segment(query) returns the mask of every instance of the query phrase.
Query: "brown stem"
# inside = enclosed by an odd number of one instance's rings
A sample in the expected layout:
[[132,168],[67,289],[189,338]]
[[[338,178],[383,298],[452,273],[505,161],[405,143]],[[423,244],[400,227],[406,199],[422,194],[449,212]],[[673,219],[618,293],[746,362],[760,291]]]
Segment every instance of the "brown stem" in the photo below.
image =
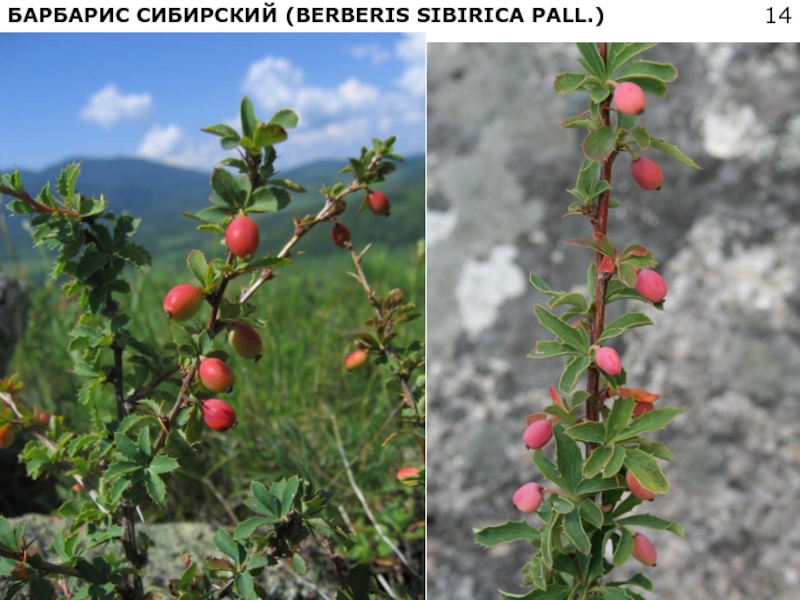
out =
[[[57,564],[42,560],[39,567],[34,567],[30,562],[26,563],[32,568],[36,570],[43,576],[52,573],[56,573],[71,577],[84,578],[78,569]],[[0,547],[0,556],[21,562],[25,561],[25,553],[22,551],[14,552]]]
[[169,431],[174,424],[180,412],[184,406],[186,393],[197,369],[197,363],[195,362],[188,369],[184,377],[183,382],[175,403],[172,408],[163,425],[164,425],[154,443],[151,455],[155,457],[163,446]]
[[[367,294],[368,300],[376,315],[376,329],[385,336],[386,341],[383,345],[383,352],[397,363],[401,362],[391,342],[390,335],[392,324],[387,317],[381,303],[377,301],[361,265],[362,259],[369,246],[358,255],[353,249],[352,244],[348,245],[357,273],[356,279],[362,286]],[[409,383],[410,374],[402,370],[398,370],[396,374],[399,380],[406,402],[410,408],[420,415],[416,399],[411,389]]]
[[62,212],[72,217],[79,217],[79,213],[70,209],[60,209],[47,206],[37,201],[24,189],[16,190],[8,187],[4,185],[0,185],[0,194],[5,195],[9,195],[22,201],[36,210],[37,212],[45,214],[52,214],[58,212]]
[[[594,344],[599,338],[603,331],[604,327],[606,300],[606,292],[609,278],[600,271],[603,254],[595,251],[595,269],[594,310],[589,320],[590,334],[590,343]],[[587,380],[587,390],[589,394],[586,407],[586,419],[592,421],[598,421],[603,400],[599,387],[600,373],[596,366],[592,365],[589,369]],[[592,220],[595,233],[606,235],[610,192],[609,188],[599,197]],[[617,154],[615,149],[602,163],[602,179],[610,184],[613,162]],[[610,125],[610,108],[611,96],[602,103],[600,110],[601,127]],[[607,59],[607,44],[602,43],[598,45],[600,54],[605,62]],[[596,445],[591,443],[587,443],[586,454],[588,458]]]

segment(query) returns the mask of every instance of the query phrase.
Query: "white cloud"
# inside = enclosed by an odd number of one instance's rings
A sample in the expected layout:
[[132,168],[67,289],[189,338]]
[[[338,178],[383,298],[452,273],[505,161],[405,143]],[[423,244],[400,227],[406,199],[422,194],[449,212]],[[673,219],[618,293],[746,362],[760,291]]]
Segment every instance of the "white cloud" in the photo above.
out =
[[401,76],[394,81],[395,85],[416,97],[425,97],[426,91],[426,72],[425,68],[426,52],[425,34],[407,33],[395,44],[395,53],[398,59],[404,63],[405,67]]
[[373,65],[379,65],[384,63],[392,58],[392,52],[378,44],[365,44],[348,48],[347,51],[350,55],[357,59],[367,59],[371,61]]
[[180,127],[174,124],[163,127],[157,126],[149,129],[136,152],[138,157],[180,167],[205,170],[212,167],[222,158],[228,154],[220,148],[218,138],[198,140],[190,139]]
[[[400,75],[385,89],[354,74],[334,85],[320,86],[308,81],[303,70],[283,57],[268,56],[250,65],[241,88],[256,104],[257,112],[267,118],[276,110],[289,107],[297,111],[300,117],[300,126],[290,133],[290,141],[277,147],[284,168],[320,158],[353,156],[374,137],[398,136],[400,152],[422,152],[424,147],[425,49],[425,35],[403,35],[392,50],[393,64],[384,68],[394,68]],[[386,60],[378,45],[347,49],[350,54],[381,61]]]
[[110,129],[119,122],[126,121],[141,122],[146,120],[151,116],[153,107],[152,97],[149,93],[122,95],[114,84],[110,84],[90,97],[88,104],[82,109],[79,115],[81,119],[96,123],[105,129]]

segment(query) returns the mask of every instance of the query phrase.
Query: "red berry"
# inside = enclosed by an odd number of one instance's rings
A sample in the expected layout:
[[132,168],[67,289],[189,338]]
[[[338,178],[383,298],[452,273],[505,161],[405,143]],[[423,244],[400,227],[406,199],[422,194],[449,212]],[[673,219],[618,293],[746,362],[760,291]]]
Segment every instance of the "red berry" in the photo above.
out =
[[7,423],[0,428],[0,450],[5,449],[12,445],[14,441],[15,437],[15,433],[10,423]]
[[654,303],[659,303],[663,301],[667,293],[667,285],[665,281],[656,271],[649,269],[642,269],[637,273],[636,289],[642,297]]
[[543,500],[542,490],[541,486],[536,483],[531,482],[523,485],[514,493],[512,500],[514,505],[521,511],[525,513],[531,513],[538,510]]
[[542,448],[549,442],[553,435],[552,428],[552,424],[549,420],[545,419],[536,421],[529,425],[523,434],[523,441],[528,448],[534,450]]
[[346,242],[349,242],[351,239],[351,233],[347,227],[340,223],[335,223],[331,232],[331,236],[332,240],[336,245],[340,247],[344,247]]
[[618,110],[624,114],[635,115],[640,115],[645,112],[646,104],[646,98],[644,92],[640,86],[631,82],[623,82],[616,87],[613,96],[613,101]]
[[258,227],[254,220],[246,216],[239,216],[232,221],[228,226],[225,233],[225,239],[229,249],[233,254],[240,258],[249,259],[254,255],[258,247],[259,241],[259,232]]
[[600,347],[595,354],[595,362],[599,368],[607,374],[613,376],[619,375],[622,370],[621,360],[617,352],[613,348],[607,347]]
[[179,284],[171,289],[166,296],[162,305],[165,316],[176,321],[183,321],[191,319],[199,310],[203,300],[203,297],[200,289],[189,284]]
[[390,204],[387,196],[381,191],[377,190],[369,193],[367,199],[370,210],[377,215],[384,216],[382,215],[388,216],[390,213]]
[[228,340],[234,351],[242,357],[248,359],[254,359],[258,360],[261,356],[261,351],[263,347],[263,343],[258,333],[255,329],[244,323],[236,321],[230,328],[228,334]]
[[206,424],[211,428],[217,431],[225,431],[234,427],[237,425],[236,414],[234,410],[229,404],[222,400],[218,399],[209,399],[202,402],[202,407],[203,418]]
[[235,375],[225,362],[217,358],[208,358],[200,362],[199,371],[200,378],[204,386],[213,392],[231,392],[235,381]]
[[635,558],[646,566],[656,566],[657,558],[656,550],[652,542],[643,534],[638,532],[633,535],[633,549],[632,553]]
[[639,158],[631,162],[631,172],[634,179],[639,186],[647,190],[657,190],[661,188],[663,180],[663,174],[661,169],[657,162],[641,155]]
[[626,482],[631,493],[638,499],[646,501],[653,500],[655,496],[653,492],[643,487],[636,477],[633,474],[629,469],[626,474]]
[[415,467],[402,467],[397,472],[396,479],[402,484],[406,486],[413,487],[418,485],[419,469]]
[[367,365],[368,359],[368,351],[364,349],[357,349],[347,356],[344,363],[346,369],[351,371],[363,368]]

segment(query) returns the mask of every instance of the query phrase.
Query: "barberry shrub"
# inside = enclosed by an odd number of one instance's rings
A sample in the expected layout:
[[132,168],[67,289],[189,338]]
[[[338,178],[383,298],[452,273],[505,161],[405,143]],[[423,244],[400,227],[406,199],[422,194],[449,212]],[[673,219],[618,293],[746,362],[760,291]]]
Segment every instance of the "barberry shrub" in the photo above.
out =
[[[588,290],[565,292],[552,289],[535,271],[529,276],[534,288],[548,297],[547,306],[537,305],[534,311],[539,323],[556,338],[539,340],[530,358],[566,357],[558,387],[550,386],[551,405],[527,417],[526,439],[534,440],[532,459],[539,471],[555,487],[541,487],[543,498],[536,493],[539,484],[525,483],[508,501],[524,513],[536,511],[535,525],[523,519],[475,531],[477,542],[487,547],[523,540],[538,549],[524,568],[523,585],[534,589],[521,595],[502,592],[504,598],[559,600],[593,598],[609,600],[643,600],[637,588],[652,592],[652,582],[641,572],[626,580],[614,580],[612,571],[633,556],[648,567],[656,565],[657,536],[653,542],[637,529],[649,528],[685,536],[680,524],[637,509],[641,502],[667,493],[670,487],[658,461],[673,459],[667,446],[642,436],[665,428],[684,408],[653,408],[660,395],[630,386],[619,353],[608,344],[631,328],[654,325],[643,312],[629,311],[606,323],[606,306],[619,301],[639,301],[663,311],[668,285],[654,269],[658,262],[645,244],[633,243],[618,251],[608,233],[608,210],[620,206],[622,200],[612,197],[612,165],[621,154],[629,154],[633,162],[632,179],[647,191],[661,188],[662,171],[655,161],[642,153],[658,151],[688,167],[700,168],[677,147],[654,135],[639,121],[646,104],[644,93],[663,98],[678,72],[672,65],[633,59],[652,46],[644,43],[578,44],[582,71],[561,73],[555,79],[555,91],[561,95],[579,93],[588,95],[588,109],[562,122],[563,127],[589,130],[582,144],[584,156],[566,215],[587,218],[592,228],[592,237],[564,242],[594,252],[588,268]],[[532,435],[545,430],[543,423],[552,423],[552,446],[549,435]],[[652,201],[634,193],[629,201]],[[521,431],[525,428],[526,419],[520,419]],[[583,380],[586,389],[576,389]]]
[[[194,249],[187,257],[188,276],[164,293],[162,307],[173,343],[162,349],[138,339],[122,301],[131,289],[125,275],[128,268],[141,269],[152,262],[147,250],[132,240],[140,221],[130,215],[111,212],[106,197],[85,197],[76,188],[81,166],[73,163],[63,168],[54,190],[47,183],[36,196],[26,191],[18,171],[0,175],[0,194],[11,197],[8,210],[31,218],[34,242],[56,251],[51,276],[62,280],[64,293],[79,300],[82,312],[72,332],[68,350],[75,359],[74,375],[83,381],[76,400],[87,407],[92,417],[81,430],[70,429],[62,416],[47,416],[27,405],[22,384],[13,376],[0,381],[0,429],[4,441],[23,431],[30,439],[20,456],[32,478],[58,477],[72,481],[81,496],[64,502],[59,511],[67,522],[43,552],[31,553],[24,522],[14,523],[0,516],[0,572],[8,581],[7,598],[24,589],[35,599],[122,598],[132,600],[161,597],[164,592],[183,599],[266,598],[260,576],[264,569],[282,563],[301,575],[308,569],[299,543],[314,537],[339,578],[338,598],[357,600],[378,596],[416,596],[420,587],[420,559],[414,564],[399,551],[410,575],[383,586],[389,577],[374,577],[367,565],[349,566],[342,553],[358,540],[330,504],[331,494],[315,486],[307,475],[252,482],[246,503],[249,513],[231,532],[221,527],[213,538],[218,552],[199,564],[186,557],[186,569],[167,582],[164,589],[146,590],[140,573],[148,559],[144,515],[165,508],[172,474],[181,468],[178,458],[200,453],[205,435],[236,435],[237,414],[229,402],[216,396],[235,397],[236,362],[259,359],[266,351],[258,331],[263,325],[250,298],[281,268],[291,263],[292,250],[308,231],[322,223],[336,223],[347,208],[346,196],[359,193],[362,209],[374,186],[382,184],[402,158],[393,151],[394,138],[375,141],[342,169],[353,180],[321,189],[322,205],[316,214],[296,218],[288,242],[271,254],[251,215],[281,210],[289,204],[293,193],[306,193],[300,184],[277,175],[275,146],[286,141],[299,116],[291,109],[280,110],[266,122],[256,118],[251,100],[244,98],[240,105],[241,132],[223,123],[204,128],[239,156],[224,159],[211,175],[210,207],[184,215],[200,221],[199,230],[219,237],[220,252],[212,257]],[[421,349],[392,346],[392,326],[415,317],[414,307],[374,297],[360,268],[360,254],[356,263],[375,315],[376,334],[357,334],[362,347],[372,349],[377,362],[384,363],[412,418],[417,436],[424,440],[424,385],[410,376],[422,366]],[[418,486],[417,503],[423,507],[424,486]],[[240,294],[231,293],[234,279],[242,283]],[[398,548],[381,530],[381,541]],[[397,481],[398,493],[412,494]]]

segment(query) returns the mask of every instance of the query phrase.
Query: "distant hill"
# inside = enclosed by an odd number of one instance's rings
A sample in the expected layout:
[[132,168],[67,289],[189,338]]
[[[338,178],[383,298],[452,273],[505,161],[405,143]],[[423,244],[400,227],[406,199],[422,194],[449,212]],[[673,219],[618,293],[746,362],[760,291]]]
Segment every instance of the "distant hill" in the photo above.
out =
[[[169,255],[202,246],[202,240],[213,242],[212,235],[194,231],[198,222],[182,216],[181,211],[197,212],[208,205],[210,171],[206,173],[174,167],[139,159],[120,158],[116,159],[88,159],[81,161],[81,172],[77,187],[84,195],[105,194],[109,201],[109,208],[117,212],[126,211],[143,220],[136,238],[157,256]],[[422,155],[407,157],[381,189],[391,198],[393,215],[388,219],[376,217],[370,213],[355,214],[360,199],[353,196],[343,219],[359,242],[373,242],[391,245],[407,245],[424,237],[425,207],[425,161]],[[317,211],[321,205],[318,190],[324,185],[350,181],[350,174],[340,174],[344,161],[319,161],[281,172],[283,176],[298,182],[308,190],[308,194],[296,194],[290,206],[276,214],[257,216],[261,228],[263,248],[277,251],[292,234],[292,213],[301,216]],[[54,188],[62,166],[79,159],[70,159],[39,171],[21,171],[22,180],[27,190],[34,196],[48,180]],[[10,238],[17,256],[30,256],[31,236],[23,229],[21,217],[8,218],[8,212],[4,210]],[[310,253],[330,252],[329,227],[321,227],[303,239],[300,249]],[[0,267],[9,258],[3,243],[0,247]]]

